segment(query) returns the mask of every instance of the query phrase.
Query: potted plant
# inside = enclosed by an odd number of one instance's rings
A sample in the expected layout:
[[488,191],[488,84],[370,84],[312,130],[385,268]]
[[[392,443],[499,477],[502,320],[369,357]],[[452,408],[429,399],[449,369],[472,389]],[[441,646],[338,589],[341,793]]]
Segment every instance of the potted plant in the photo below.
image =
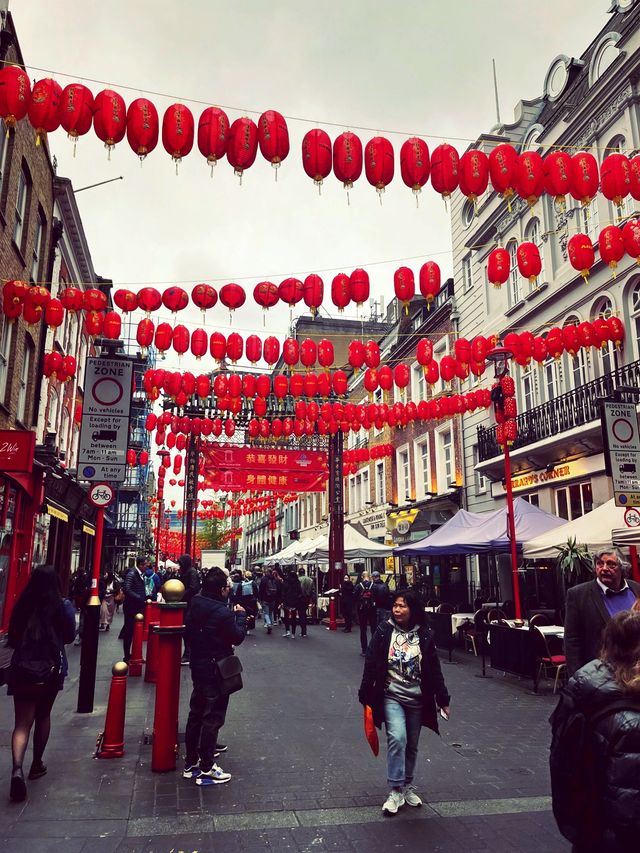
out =
[[558,554],[556,558],[556,565],[559,582],[564,597],[567,589],[575,585],[592,579],[594,574],[593,562],[587,546],[578,544],[575,538],[569,538],[565,544],[556,547]]

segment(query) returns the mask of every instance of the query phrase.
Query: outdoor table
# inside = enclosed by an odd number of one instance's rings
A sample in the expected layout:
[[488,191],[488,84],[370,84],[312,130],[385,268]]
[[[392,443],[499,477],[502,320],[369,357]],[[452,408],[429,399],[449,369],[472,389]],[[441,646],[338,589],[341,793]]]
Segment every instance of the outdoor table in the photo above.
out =
[[451,615],[452,635],[455,636],[458,630],[464,623],[468,621],[473,623],[475,613],[455,613]]
[[530,631],[521,629],[492,622],[489,626],[490,652],[490,664],[492,668],[520,676],[533,679],[535,675],[535,655],[533,639]]
[[[552,626],[534,626],[545,636],[557,637],[564,638],[564,627],[562,626],[550,625]],[[529,629],[527,624],[520,626],[516,626],[512,624],[512,620],[507,620],[511,626],[517,628],[518,630]]]

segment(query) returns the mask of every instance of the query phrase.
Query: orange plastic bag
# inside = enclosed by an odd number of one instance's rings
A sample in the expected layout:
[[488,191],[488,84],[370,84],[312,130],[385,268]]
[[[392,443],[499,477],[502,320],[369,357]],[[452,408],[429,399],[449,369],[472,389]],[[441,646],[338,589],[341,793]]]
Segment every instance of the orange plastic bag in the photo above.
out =
[[367,705],[364,708],[364,726],[365,736],[374,755],[378,757],[379,751],[379,743],[378,732],[374,722],[372,708]]

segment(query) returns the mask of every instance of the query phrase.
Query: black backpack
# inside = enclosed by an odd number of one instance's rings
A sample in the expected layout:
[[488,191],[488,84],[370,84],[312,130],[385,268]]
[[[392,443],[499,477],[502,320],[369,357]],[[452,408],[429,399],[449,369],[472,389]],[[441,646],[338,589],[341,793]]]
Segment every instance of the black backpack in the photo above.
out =
[[15,683],[31,685],[47,683],[51,680],[59,676],[62,670],[62,655],[61,646],[57,639],[50,633],[52,629],[40,631],[37,623],[38,617],[34,614],[30,619],[20,642],[13,654],[10,666],[10,683]]

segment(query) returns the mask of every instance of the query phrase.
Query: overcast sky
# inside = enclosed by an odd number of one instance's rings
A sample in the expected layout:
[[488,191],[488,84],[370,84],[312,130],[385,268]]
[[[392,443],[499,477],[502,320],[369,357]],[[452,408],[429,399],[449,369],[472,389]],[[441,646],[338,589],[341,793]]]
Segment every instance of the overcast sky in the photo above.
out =
[[[333,139],[342,130],[364,125],[389,136],[397,153],[410,132],[427,136],[430,149],[445,139],[463,150],[470,140],[496,123],[491,58],[496,58],[503,121],[511,121],[516,101],[541,95],[545,73],[557,54],[580,55],[607,21],[608,0],[588,0],[578,8],[568,0],[453,2],[410,0],[395,4],[357,0],[272,0],[268,1],[188,0],[173,4],[140,0],[56,0],[12,0],[10,5],[31,77],[52,75],[64,86],[73,80],[85,81],[96,95],[108,83],[129,102],[142,94],[152,98],[161,113],[177,99],[192,107],[196,120],[204,107],[189,100],[227,106],[231,122],[246,110],[278,109],[282,114],[342,125],[327,129]],[[96,270],[122,286],[187,282],[243,279],[249,299],[234,321],[235,330],[264,332],[261,313],[250,296],[256,282],[327,268],[364,266],[371,274],[373,295],[393,298],[393,273],[399,263],[375,263],[422,255],[410,264],[416,270],[428,257],[440,262],[444,276],[451,273],[449,222],[443,204],[428,185],[418,207],[397,173],[381,204],[363,174],[347,204],[343,187],[330,175],[320,196],[301,168],[300,139],[313,125],[290,119],[291,154],[280,170],[277,184],[271,166],[259,156],[240,186],[226,160],[217,166],[213,179],[197,148],[182,162],[178,174],[161,144],[142,166],[124,140],[110,158],[93,132],[79,141],[76,157],[63,131],[53,133],[50,142],[62,175],[70,177],[76,188],[123,174],[124,180],[77,195]],[[290,311],[283,307],[270,313],[267,331],[285,333]],[[210,313],[209,328],[228,326],[227,313],[219,306]],[[193,308],[180,315],[194,327],[202,315]],[[327,291],[333,273],[325,274],[325,303],[333,314]],[[364,144],[374,133],[357,130]]]

